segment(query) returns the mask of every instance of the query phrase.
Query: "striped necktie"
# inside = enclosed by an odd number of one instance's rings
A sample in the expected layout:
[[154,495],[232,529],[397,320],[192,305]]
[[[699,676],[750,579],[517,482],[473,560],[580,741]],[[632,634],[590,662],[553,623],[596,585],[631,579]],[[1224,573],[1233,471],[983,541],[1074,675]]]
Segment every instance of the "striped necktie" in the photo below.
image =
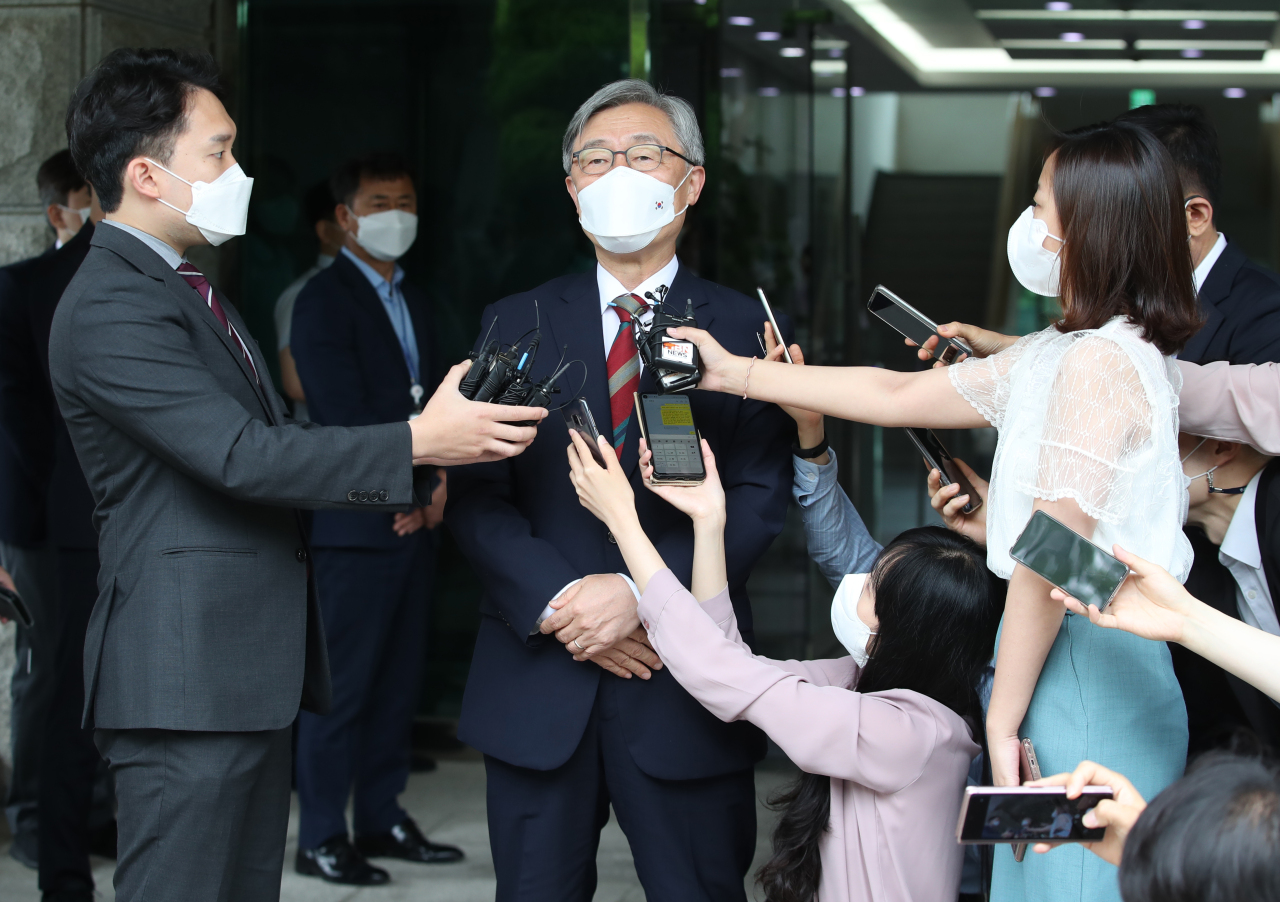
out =
[[608,353],[606,365],[608,377],[613,432],[612,441],[617,457],[621,459],[627,431],[634,406],[634,393],[638,390],[640,378],[640,365],[638,352],[631,326],[633,318],[646,312],[650,307],[641,298],[633,294],[624,294],[610,302],[621,322],[618,332]]
[[253,359],[246,345],[229,321],[224,309],[216,297],[208,280],[189,262],[184,261],[176,270],[208,305],[211,311],[223,327],[237,342],[257,381],[261,384]]

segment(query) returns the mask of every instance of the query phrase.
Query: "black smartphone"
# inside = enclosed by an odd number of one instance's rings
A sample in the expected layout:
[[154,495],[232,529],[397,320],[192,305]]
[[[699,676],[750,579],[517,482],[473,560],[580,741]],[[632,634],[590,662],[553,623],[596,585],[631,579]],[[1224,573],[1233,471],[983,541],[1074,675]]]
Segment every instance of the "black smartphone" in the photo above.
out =
[[[1020,743],[1020,764],[1021,778],[1023,782],[1039,780],[1042,775],[1032,741],[1023,737]],[[1012,850],[1015,861],[1019,862],[1023,861],[1027,846],[1026,844],[1015,844]]]
[[937,324],[884,286],[877,285],[868,303],[869,311],[922,348],[929,338],[937,336],[938,342],[932,353],[933,357],[948,365],[953,364],[961,354],[973,355],[973,349],[960,339],[941,337],[937,331]]
[[1044,512],[1036,510],[1010,550],[1010,556],[1084,604],[1093,604],[1103,611],[1111,601],[1129,573],[1128,568],[1115,557]]
[[1087,828],[1082,821],[1083,815],[1102,801],[1113,798],[1113,789],[1105,786],[1086,786],[1077,799],[1067,799],[1065,787],[971,787],[966,788],[957,828],[957,839],[961,844],[1042,843],[1098,842],[1103,839],[1105,828]]
[[700,485],[705,481],[706,473],[701,453],[700,438],[694,419],[690,398],[683,394],[635,394],[635,402],[642,434],[653,454],[653,468],[652,483],[656,485]]
[[15,592],[4,587],[0,587],[0,617],[17,623],[26,628],[32,628],[34,623],[30,610],[20,596]]
[[968,494],[969,500],[962,509],[965,514],[972,513],[982,506],[983,501],[942,443],[931,430],[910,427],[905,430],[924,458],[929,470],[938,469],[942,485],[959,484],[961,494]]
[[600,466],[607,469],[607,465],[600,449],[598,442],[600,435],[587,402],[580,398],[566,404],[561,410],[563,418],[569,431],[578,433],[589,446],[593,457]]

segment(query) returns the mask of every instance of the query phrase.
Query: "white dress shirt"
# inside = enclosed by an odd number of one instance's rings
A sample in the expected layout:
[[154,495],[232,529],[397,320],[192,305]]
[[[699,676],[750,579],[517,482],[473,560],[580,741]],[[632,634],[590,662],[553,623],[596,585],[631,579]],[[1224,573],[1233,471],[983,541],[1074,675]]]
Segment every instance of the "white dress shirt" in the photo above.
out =
[[1280,636],[1280,627],[1263,566],[1255,518],[1256,497],[1262,471],[1259,471],[1249,482],[1224,536],[1219,553],[1220,562],[1230,571],[1236,583],[1237,608],[1243,622],[1274,635]]
[[[649,303],[644,297],[646,292],[652,292],[658,297],[657,287],[663,286],[671,287],[678,269],[678,257],[674,256],[669,262],[635,288],[630,291],[614,276],[598,263],[596,272],[600,298],[604,352],[607,359],[613,343],[619,333],[622,322],[611,302],[624,294],[636,294]],[[542,622],[555,611],[549,603],[540,614],[532,634],[536,633]],[[639,603],[641,594],[633,581],[627,574],[618,573],[626,581]],[[581,579],[569,583],[554,596],[552,601],[556,600]],[[641,321],[647,323],[652,316],[651,311],[641,315]]]
[[1196,291],[1200,292],[1211,270],[1221,255],[1226,246],[1227,242],[1225,235],[1219,231],[1217,239],[1207,255],[1195,269],[1193,274]]

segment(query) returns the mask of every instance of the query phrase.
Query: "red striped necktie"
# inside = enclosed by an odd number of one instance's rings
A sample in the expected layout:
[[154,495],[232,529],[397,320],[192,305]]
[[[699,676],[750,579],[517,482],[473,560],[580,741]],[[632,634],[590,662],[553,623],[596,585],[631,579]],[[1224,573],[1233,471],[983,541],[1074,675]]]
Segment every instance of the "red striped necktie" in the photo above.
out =
[[216,297],[208,280],[189,262],[184,261],[176,270],[207,304],[214,315],[229,335],[236,340],[257,381],[260,382],[252,357],[246,345],[230,322],[222,306]]
[[627,432],[634,405],[634,393],[638,390],[640,378],[640,362],[631,324],[634,317],[647,311],[650,307],[641,298],[633,294],[624,294],[610,302],[622,323],[607,356],[607,369],[613,432],[612,441],[617,456],[621,460]]

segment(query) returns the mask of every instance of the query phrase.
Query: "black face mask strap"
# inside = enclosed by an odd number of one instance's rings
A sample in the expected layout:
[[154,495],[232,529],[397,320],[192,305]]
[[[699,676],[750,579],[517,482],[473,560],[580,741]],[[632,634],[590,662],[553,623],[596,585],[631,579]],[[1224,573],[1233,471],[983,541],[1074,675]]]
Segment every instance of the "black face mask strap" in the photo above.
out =
[[1206,475],[1208,486],[1209,494],[1236,495],[1242,495],[1247,489],[1247,485],[1234,488],[1219,488],[1215,487],[1213,479],[1213,472],[1209,471]]

